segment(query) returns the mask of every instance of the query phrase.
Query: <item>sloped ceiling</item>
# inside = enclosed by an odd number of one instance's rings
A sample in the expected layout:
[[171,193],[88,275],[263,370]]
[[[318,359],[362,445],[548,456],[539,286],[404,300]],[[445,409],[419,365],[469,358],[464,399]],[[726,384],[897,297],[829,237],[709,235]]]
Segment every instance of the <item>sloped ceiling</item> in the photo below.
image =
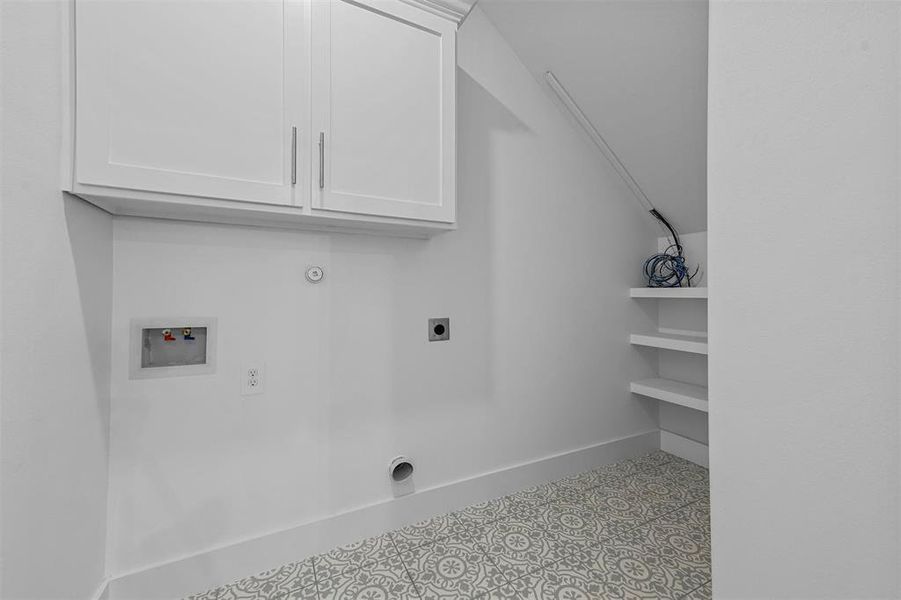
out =
[[544,73],[551,70],[612,147],[655,205],[683,234],[706,230],[707,0],[480,0],[478,7],[485,12],[534,76],[546,87]]

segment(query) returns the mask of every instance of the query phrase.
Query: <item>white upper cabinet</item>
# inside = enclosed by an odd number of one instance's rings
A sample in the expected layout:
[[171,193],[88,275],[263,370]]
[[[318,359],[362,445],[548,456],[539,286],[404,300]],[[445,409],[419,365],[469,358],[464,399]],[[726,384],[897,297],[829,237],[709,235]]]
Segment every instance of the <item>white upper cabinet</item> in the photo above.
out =
[[63,187],[113,213],[201,221],[375,231],[420,237],[455,228],[456,22],[438,15],[427,0],[419,8],[410,0],[71,0],[72,68],[66,83],[71,97],[67,146],[73,155],[64,165]]
[[455,221],[455,27],[451,22],[396,0],[335,0],[312,2],[312,120],[310,152],[313,156],[312,197],[313,207],[323,210],[447,222]]
[[300,86],[290,80],[301,67],[302,54],[289,51],[291,42],[304,36],[302,10],[288,10],[288,3],[276,0],[236,1],[183,0],[78,0],[76,7],[76,146],[75,181],[79,184],[275,204],[291,204],[292,129],[306,114]]

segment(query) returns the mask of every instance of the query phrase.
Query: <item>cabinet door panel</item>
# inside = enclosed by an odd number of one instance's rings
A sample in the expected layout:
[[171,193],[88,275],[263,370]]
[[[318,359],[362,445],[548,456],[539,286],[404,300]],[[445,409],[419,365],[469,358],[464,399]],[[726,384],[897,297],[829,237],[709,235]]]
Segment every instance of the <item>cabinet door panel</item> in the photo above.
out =
[[313,195],[315,208],[387,216],[452,222],[454,218],[455,108],[455,30],[449,22],[394,0],[369,0],[365,2],[333,1],[313,4],[313,152],[320,155],[317,133],[323,131],[322,165],[314,163],[314,169],[322,168],[321,189],[318,173],[313,175]]
[[287,25],[285,3],[279,0],[79,0],[76,9],[77,78],[76,179],[79,183],[169,193],[273,203],[290,203],[291,114],[284,80],[292,59],[285,49]]

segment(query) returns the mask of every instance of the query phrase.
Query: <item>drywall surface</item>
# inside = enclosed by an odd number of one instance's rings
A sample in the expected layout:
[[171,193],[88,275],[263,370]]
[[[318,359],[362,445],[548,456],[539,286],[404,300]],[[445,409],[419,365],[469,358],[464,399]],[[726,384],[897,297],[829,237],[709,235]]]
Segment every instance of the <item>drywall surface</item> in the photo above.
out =
[[[684,335],[698,335],[707,333],[707,301],[701,299],[653,300],[657,307],[660,331]],[[708,378],[708,356],[661,350],[656,353],[658,357],[658,372],[661,377],[707,387]],[[661,403],[659,410],[659,421],[661,430],[668,431],[704,444],[708,442],[708,418],[706,413],[671,404]],[[683,247],[687,266],[693,272],[698,269],[692,285],[705,288],[707,284],[707,232],[698,232],[679,236]],[[672,242],[669,238],[661,237],[658,241],[658,250],[665,250]]]
[[109,386],[109,342],[112,289],[112,219],[106,214],[59,191],[61,124],[61,2],[4,2],[0,4],[0,54],[2,101],[0,237],[2,311],[0,315],[0,415],[0,497],[2,578],[0,596],[11,599],[86,598],[94,596],[103,579],[106,523]]
[[898,3],[862,2],[715,2],[711,4],[709,97],[710,427],[714,597],[724,600],[742,598],[898,598],[899,463],[898,458],[898,254],[899,28]]
[[479,4],[536,78],[543,83],[546,71],[553,71],[597,129],[601,132],[651,199],[652,203],[683,233],[706,230],[706,101],[708,1],[704,0],[530,0],[524,3],[507,0],[481,0]]
[[[401,453],[416,461],[415,485],[421,489],[656,428],[656,406],[629,394],[628,380],[653,373],[653,366],[628,346],[628,332],[646,317],[626,293],[639,278],[640,264],[658,232],[611,169],[598,165],[597,155],[573,129],[481,13],[475,12],[459,32],[459,230],[427,241],[125,219],[115,221],[110,527],[111,572],[116,575],[283,529],[392,497],[386,471],[390,460]],[[172,315],[218,318],[218,369],[215,375],[129,381],[127,357],[129,319]],[[241,397],[242,366],[264,364],[264,394]],[[428,343],[427,318],[451,317],[450,342]],[[307,265],[321,265],[326,275],[319,285],[304,280]]]

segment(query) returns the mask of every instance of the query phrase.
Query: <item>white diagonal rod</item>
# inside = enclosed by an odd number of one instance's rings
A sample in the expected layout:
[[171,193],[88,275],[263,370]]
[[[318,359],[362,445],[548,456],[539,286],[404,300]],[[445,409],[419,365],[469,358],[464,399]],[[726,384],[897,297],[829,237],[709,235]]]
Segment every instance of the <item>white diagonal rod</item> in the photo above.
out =
[[634,178],[613,150],[551,71],[546,71],[546,78],[551,88],[566,108],[613,167],[630,189],[638,202],[648,211],[654,210],[652,203]]

